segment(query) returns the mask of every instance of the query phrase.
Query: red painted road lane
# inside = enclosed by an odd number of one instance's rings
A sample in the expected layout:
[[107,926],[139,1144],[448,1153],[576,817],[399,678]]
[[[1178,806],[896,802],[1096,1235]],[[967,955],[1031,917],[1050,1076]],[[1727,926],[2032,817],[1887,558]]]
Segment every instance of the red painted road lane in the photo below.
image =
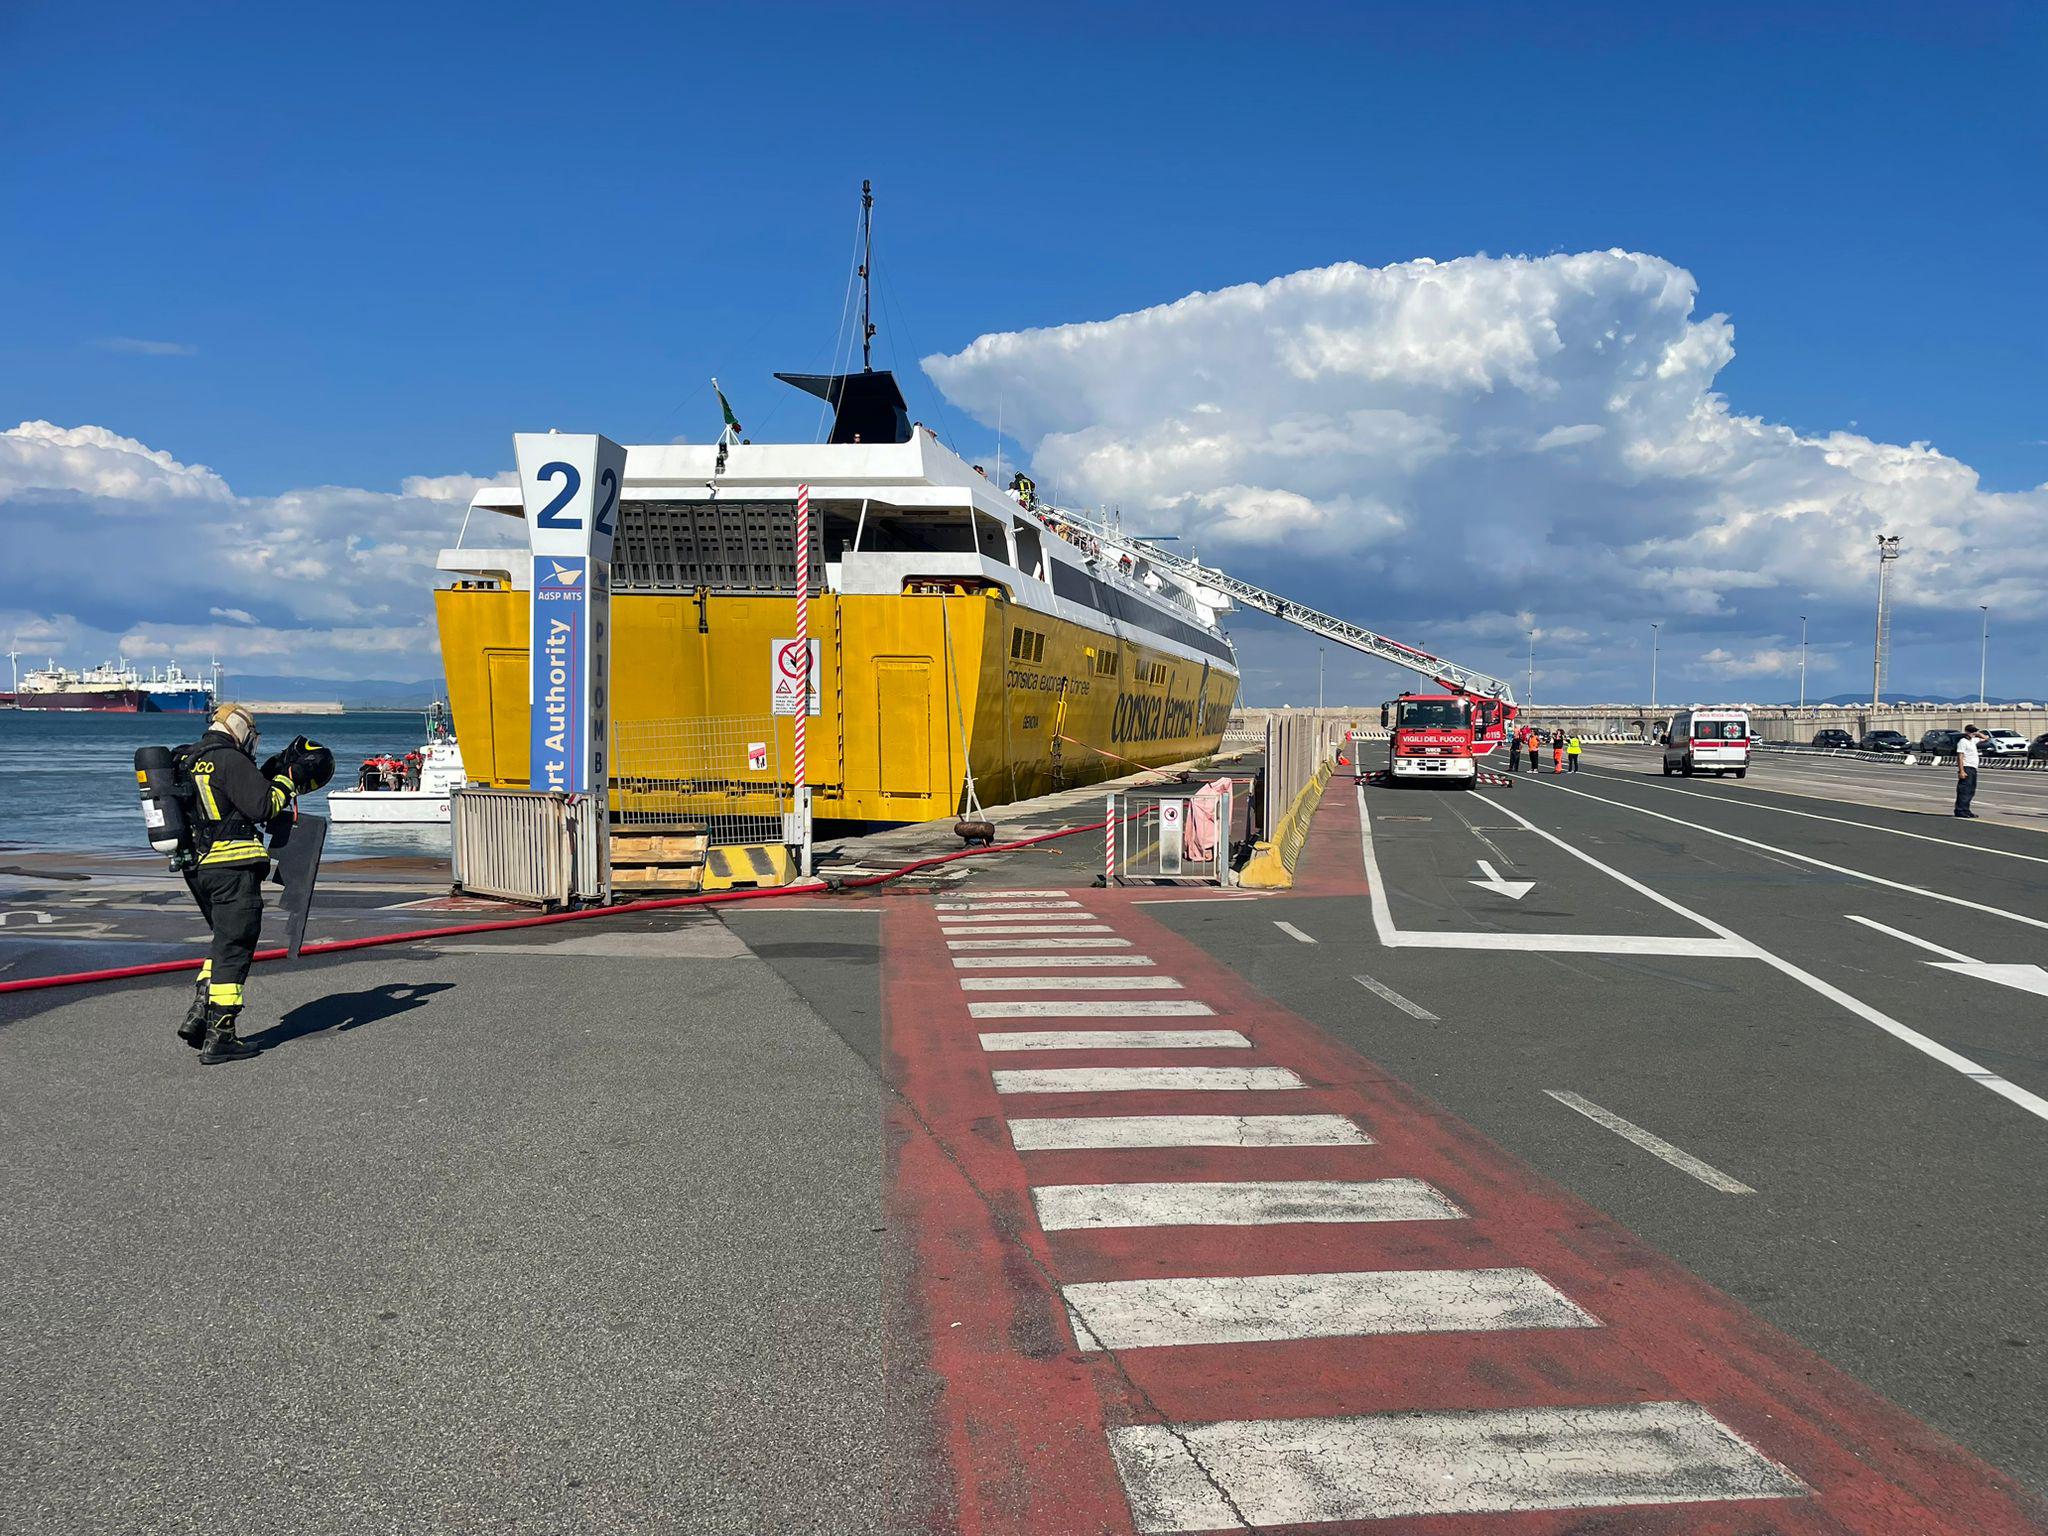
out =
[[[988,1533],[1131,1531],[1129,1512],[1106,1447],[1098,1377],[1104,1365],[1075,1353],[1059,1299],[1046,1278],[1047,1253],[989,1076],[989,1066],[928,904],[903,900],[886,908],[882,922],[885,1049],[895,1099],[889,1111],[891,1143],[897,1146],[885,1201],[892,1240],[913,1244],[910,1336],[891,1338],[886,1355],[892,1410],[924,1404],[929,1384],[936,1425],[898,1426],[896,1434],[939,1442],[953,1483],[945,1509],[922,1512],[924,1530]],[[915,1530],[914,1513],[898,1509],[894,1527]]]
[[[945,1387],[937,1409],[961,1495],[963,1531],[1128,1531],[1131,1522],[1103,1440],[1106,1427],[1408,1410],[1694,1401],[1816,1490],[1809,1500],[1375,1521],[1365,1528],[1386,1533],[1645,1531],[1999,1533],[2048,1530],[2040,1510],[2006,1479],[1700,1281],[1367,1061],[1251,990],[1240,977],[1151,919],[1131,891],[1086,891],[1081,897],[1229,1026],[1253,1035],[1252,1051],[1152,1053],[1157,1064],[1232,1057],[1237,1065],[1287,1067],[1317,1086],[1299,1092],[995,1095],[991,1068],[1066,1066],[1095,1052],[984,1054],[930,910],[904,903],[885,918],[885,1007],[896,1084],[951,1158],[903,1158],[893,1204],[934,1271],[920,1279],[924,1340]],[[1055,1285],[1083,1280],[1489,1265],[1528,1267],[1599,1319],[1603,1328],[1129,1349],[1114,1357],[1076,1353]],[[1030,1184],[1221,1179],[1423,1178],[1469,1214],[1464,1221],[1040,1232],[1029,1196]],[[1376,1144],[1349,1148],[1148,1149],[1018,1154],[1008,1144],[1007,1117],[1156,1114],[1341,1113],[1355,1120]],[[1059,1514],[1049,1517],[1045,1491],[1057,1489]]]

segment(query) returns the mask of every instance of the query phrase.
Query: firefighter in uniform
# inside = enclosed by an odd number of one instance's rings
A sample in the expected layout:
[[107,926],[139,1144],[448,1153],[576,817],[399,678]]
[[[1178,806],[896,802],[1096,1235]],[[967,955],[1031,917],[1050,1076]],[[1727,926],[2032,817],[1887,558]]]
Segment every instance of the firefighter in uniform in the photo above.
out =
[[209,956],[200,969],[197,995],[178,1036],[201,1051],[200,1062],[208,1065],[250,1058],[259,1051],[236,1035],[236,1021],[244,1006],[244,987],[258,939],[262,915],[262,884],[272,865],[262,834],[266,824],[292,807],[301,788],[312,788],[312,771],[296,771],[283,753],[259,767],[254,756],[259,734],[252,714],[244,705],[224,704],[214,711],[208,731],[179,754],[192,791],[190,800],[194,861],[184,878],[212,933]]

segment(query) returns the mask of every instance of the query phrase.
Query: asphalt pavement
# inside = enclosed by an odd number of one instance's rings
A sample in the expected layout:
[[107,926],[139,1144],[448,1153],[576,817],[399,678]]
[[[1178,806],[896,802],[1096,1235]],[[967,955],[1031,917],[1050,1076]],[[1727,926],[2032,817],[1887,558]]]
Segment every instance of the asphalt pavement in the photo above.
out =
[[[1331,785],[1291,894],[1095,889],[1099,833],[927,870],[916,885],[422,942],[256,972],[250,1017],[263,1057],[205,1070],[172,1037],[185,979],[0,996],[0,1121],[8,1137],[0,1331],[0,1531],[1054,1531],[1182,1528],[1190,1510],[1339,1510],[1321,1529],[1379,1529],[1385,1490],[1332,1473],[1291,1503],[1230,1447],[1237,1397],[1298,1417],[1410,1407],[1402,1392],[1552,1394],[1583,1405],[1691,1385],[1723,1350],[1791,1378],[1839,1369],[1843,1424],[1879,1425],[1876,1440],[1804,1425],[1783,1453],[1829,1512],[1768,1466],[1741,1470],[1729,1524],[1686,1503],[1515,1524],[1522,1530],[1934,1530],[1838,1514],[1844,1466],[1879,1480],[1934,1456],[1961,1531],[1999,1475],[2048,1494],[2048,1044],[2048,841],[2030,826],[2048,775],[1986,773],[1979,823],[1942,815],[1942,786],[1906,770],[1761,757],[1746,780],[1664,779],[1652,753],[1594,749],[1583,772],[1467,792]],[[1404,1226],[1038,1230],[1045,1181],[1158,1179],[1152,1199],[1246,1166],[1244,1150],[1023,1151],[1014,1116],[1042,1137],[1118,1108],[1188,1125],[1237,1101],[1147,1087],[1069,1099],[1041,1072],[1243,1060],[1302,1074],[1300,1105],[1380,1139],[1249,1154],[1275,1178],[1342,1179],[1400,1156],[1472,1211],[1472,1240]],[[1486,1335],[1092,1349],[1071,1306],[1130,1279],[1350,1267],[1368,1274],[1473,1260],[1488,1243],[1611,1325],[1605,1342]],[[196,933],[173,885],[129,867],[73,883],[32,860],[2,871],[12,972],[189,953]],[[321,910],[336,935],[458,921],[417,874],[373,872]],[[875,870],[958,843],[932,826],[835,843],[831,867]],[[1039,835],[1101,815],[1095,791],[1000,813],[1005,835]],[[1774,1421],[1708,1381],[1701,1398],[1776,1458]],[[1684,1300],[1648,1345],[1657,1306],[1620,1299],[1644,1284]],[[1418,1532],[1488,1531],[1503,1516],[1436,1514]],[[992,1094],[991,1062],[1045,1095]],[[1172,1307],[1116,1326],[1186,1329]]]

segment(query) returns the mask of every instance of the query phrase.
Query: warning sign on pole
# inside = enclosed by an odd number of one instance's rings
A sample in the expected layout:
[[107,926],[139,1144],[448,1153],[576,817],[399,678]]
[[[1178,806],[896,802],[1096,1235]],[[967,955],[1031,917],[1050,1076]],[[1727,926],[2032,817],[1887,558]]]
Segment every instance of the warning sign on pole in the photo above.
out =
[[794,716],[798,714],[798,702],[808,678],[808,716],[821,715],[820,668],[820,641],[812,638],[808,643],[808,664],[806,664],[806,647],[796,639],[776,639],[771,642],[771,692],[772,714],[778,716]]

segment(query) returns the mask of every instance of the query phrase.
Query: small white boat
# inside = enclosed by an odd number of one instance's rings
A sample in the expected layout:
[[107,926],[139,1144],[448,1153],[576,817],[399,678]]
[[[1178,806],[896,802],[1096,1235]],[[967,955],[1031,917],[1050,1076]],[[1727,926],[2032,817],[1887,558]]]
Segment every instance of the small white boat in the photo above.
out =
[[328,797],[329,818],[337,825],[392,824],[449,824],[451,795],[466,783],[459,745],[448,724],[444,706],[436,700],[426,716],[427,739],[420,748],[403,756],[384,755],[367,759],[359,769],[355,787],[331,790]]

